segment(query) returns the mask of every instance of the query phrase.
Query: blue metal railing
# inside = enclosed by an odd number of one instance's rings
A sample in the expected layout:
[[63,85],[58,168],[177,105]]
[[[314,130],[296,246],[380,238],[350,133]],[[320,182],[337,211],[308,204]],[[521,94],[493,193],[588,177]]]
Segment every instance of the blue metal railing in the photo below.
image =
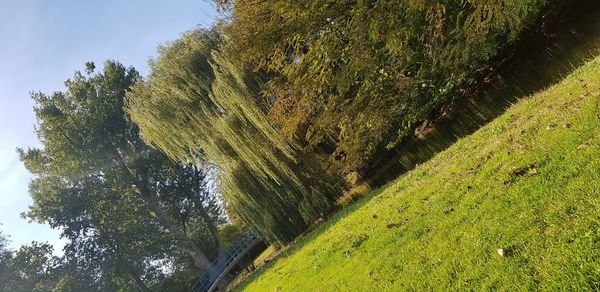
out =
[[219,255],[203,273],[198,279],[192,288],[192,292],[204,292],[213,291],[217,285],[231,269],[259,240],[258,236],[249,228],[245,228],[229,246],[226,252]]

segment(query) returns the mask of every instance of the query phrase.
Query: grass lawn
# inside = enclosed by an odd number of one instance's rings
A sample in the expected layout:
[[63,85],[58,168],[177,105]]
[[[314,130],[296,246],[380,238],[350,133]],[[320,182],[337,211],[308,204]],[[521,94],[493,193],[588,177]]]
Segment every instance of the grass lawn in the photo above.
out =
[[600,290],[600,57],[576,71],[560,83],[513,106],[502,116],[415,169],[360,201],[348,206],[251,277],[237,288],[252,291],[345,291],[483,289],[513,290],[536,289]]

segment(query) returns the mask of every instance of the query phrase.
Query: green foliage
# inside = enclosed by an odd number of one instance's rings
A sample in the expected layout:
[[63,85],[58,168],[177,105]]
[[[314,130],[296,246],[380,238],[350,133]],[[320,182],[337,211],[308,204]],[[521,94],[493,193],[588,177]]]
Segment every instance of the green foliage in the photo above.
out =
[[228,224],[222,226],[219,231],[224,244],[224,246],[229,246],[230,243],[234,240],[235,240],[242,230],[244,229],[237,225],[233,224]]
[[[50,291],[56,287],[61,275],[57,272],[60,259],[52,254],[53,249],[51,245],[33,242],[29,245],[22,246],[19,250],[15,252],[3,250],[4,255],[2,259],[0,273],[0,290],[5,291]],[[58,288],[57,291],[65,291]]]
[[[333,218],[296,243],[282,256],[241,288],[248,291],[317,291],[475,290],[500,290],[505,291],[541,290],[598,291],[600,285],[600,145],[600,56],[556,85],[516,104],[504,114],[472,135],[461,140],[443,152],[359,202],[345,208]],[[500,256],[498,249],[505,251]]]
[[[143,290],[169,276],[158,263],[168,264],[176,272],[205,268],[221,246],[216,225],[224,221],[220,202],[208,191],[206,175],[196,166],[183,166],[173,163],[162,153],[146,145],[140,137],[137,128],[124,113],[125,92],[138,80],[139,74],[132,68],[127,69],[117,62],[107,60],[101,73],[93,73],[94,64],[86,64],[87,75],[77,72],[73,79],[66,82],[67,91],[50,94],[33,93],[37,123],[36,131],[43,148],[18,149],[22,161],[34,177],[29,186],[33,204],[25,215],[33,220],[47,223],[54,228],[62,228],[62,235],[70,241],[65,248],[65,266],[76,267],[72,280],[87,275],[87,288],[100,290],[135,289]],[[63,285],[71,285],[70,279],[64,278]]]
[[295,137],[320,151],[325,148],[331,154],[329,163],[342,172],[368,169],[374,158],[412,134],[414,127],[445,105],[466,86],[472,85],[501,49],[514,42],[525,28],[537,18],[546,4],[547,0],[439,1],[341,1],[337,0],[277,1],[238,0],[226,3],[231,9],[231,23],[227,30],[231,38],[229,49],[247,63],[266,71],[273,76],[263,93],[273,99],[270,117],[288,137]]
[[261,108],[262,98],[259,94],[260,77],[247,71],[233,63],[219,48],[221,37],[215,28],[210,31],[199,29],[184,34],[179,40],[159,49],[159,58],[150,62],[151,73],[147,81],[137,83],[128,95],[127,111],[147,142],[159,148],[172,158],[181,162],[194,162],[205,160],[217,165],[220,171],[219,184],[229,209],[245,223],[254,227],[267,239],[273,241],[289,241],[297,235],[323,211],[327,209],[336,191],[327,178],[321,174],[308,157],[299,152],[293,142],[283,139],[270,124]]
[[[115,291],[119,289],[126,289],[130,290],[137,287],[124,283],[116,284],[123,275],[112,275],[113,277],[109,283],[103,283],[97,280],[105,277],[100,277],[98,270],[94,270],[91,266],[83,266],[77,265],[66,255],[62,257],[55,256],[53,253],[53,247],[47,243],[39,243],[34,241],[30,244],[21,246],[17,251],[3,250],[3,256],[0,263],[0,290],[3,291],[83,291]],[[95,261],[92,265],[97,266]]]
[[0,233],[0,283],[5,283],[9,280],[7,280],[9,271],[8,268],[8,262],[12,255],[12,253],[8,248],[8,240],[1,231]]

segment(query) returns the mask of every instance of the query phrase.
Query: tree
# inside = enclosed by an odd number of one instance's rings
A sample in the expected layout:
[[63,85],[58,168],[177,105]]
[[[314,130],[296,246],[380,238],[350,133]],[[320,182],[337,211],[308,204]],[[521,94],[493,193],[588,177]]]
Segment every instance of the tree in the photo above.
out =
[[297,138],[311,149],[329,154],[330,158],[327,164],[334,171],[345,173],[358,170],[363,172],[371,168],[373,160],[412,135],[417,124],[429,118],[458,96],[464,88],[472,85],[483,73],[502,49],[514,42],[525,29],[540,16],[548,2],[561,1],[528,0],[518,1],[501,0],[485,1],[374,1],[318,0],[296,1],[218,0],[218,4],[229,10],[230,22],[226,29],[231,39],[228,50],[256,70],[264,70],[272,77],[264,88],[264,95],[273,97],[269,117],[286,136]]
[[[126,284],[118,286],[114,283],[114,279],[108,281],[98,281],[104,274],[89,268],[75,265],[73,261],[69,261],[66,256],[58,257],[53,254],[53,247],[47,243],[39,243],[34,241],[31,244],[22,246],[16,251],[3,250],[3,255],[0,272],[0,291],[7,291],[114,291],[120,288],[127,288]],[[116,275],[116,280],[120,277]]]
[[[219,248],[217,234],[212,231],[223,218],[218,200],[205,191],[206,179],[204,173],[194,166],[183,167],[172,162],[162,153],[146,145],[139,136],[137,128],[124,113],[125,92],[140,78],[138,72],[113,61],[106,61],[102,73],[93,74],[94,64],[86,64],[87,76],[77,71],[74,78],[65,82],[66,91],[49,94],[37,93],[31,94],[36,104],[34,111],[38,122],[36,131],[43,148],[17,149],[27,169],[35,175],[29,187],[33,203],[26,215],[31,219],[48,223],[53,227],[63,227],[63,235],[72,241],[65,252],[77,255],[70,258],[80,259],[90,266],[103,266],[102,271],[114,270],[109,275],[119,275],[135,282],[140,290],[144,290],[141,278],[147,276],[151,261],[163,259],[175,246],[189,254],[198,269],[205,269],[210,263],[208,251]],[[205,230],[208,232],[192,234],[192,230]]]
[[159,49],[159,58],[150,62],[151,72],[147,80],[137,83],[128,94],[127,112],[138,126],[145,140],[163,151],[170,157],[181,162],[207,161],[215,164],[219,169],[219,183],[228,207],[245,223],[252,226],[267,240],[287,242],[294,238],[327,209],[338,194],[338,189],[331,179],[320,170],[313,157],[301,152],[293,139],[284,139],[269,122],[263,110],[268,99],[259,94],[263,76],[240,67],[219,49],[219,44],[223,41],[217,27],[211,30],[197,29],[186,33],[178,40]]
[[5,283],[7,282],[8,274],[8,260],[12,257],[12,253],[8,248],[8,240],[1,231],[0,233],[0,283]]
[[56,275],[54,272],[60,259],[52,254],[53,250],[52,246],[46,243],[33,242],[29,245],[22,246],[18,251],[13,253],[9,251],[5,250],[1,265],[0,274],[0,290],[5,291],[48,291],[52,289],[56,281]]

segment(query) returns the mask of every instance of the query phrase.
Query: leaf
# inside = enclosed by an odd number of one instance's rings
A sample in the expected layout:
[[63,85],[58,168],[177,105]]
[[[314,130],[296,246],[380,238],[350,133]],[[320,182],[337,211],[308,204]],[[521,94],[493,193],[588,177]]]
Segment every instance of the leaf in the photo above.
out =
[[587,148],[588,146],[589,148],[589,144],[587,143],[582,143],[584,144],[580,144],[577,148],[578,150]]

